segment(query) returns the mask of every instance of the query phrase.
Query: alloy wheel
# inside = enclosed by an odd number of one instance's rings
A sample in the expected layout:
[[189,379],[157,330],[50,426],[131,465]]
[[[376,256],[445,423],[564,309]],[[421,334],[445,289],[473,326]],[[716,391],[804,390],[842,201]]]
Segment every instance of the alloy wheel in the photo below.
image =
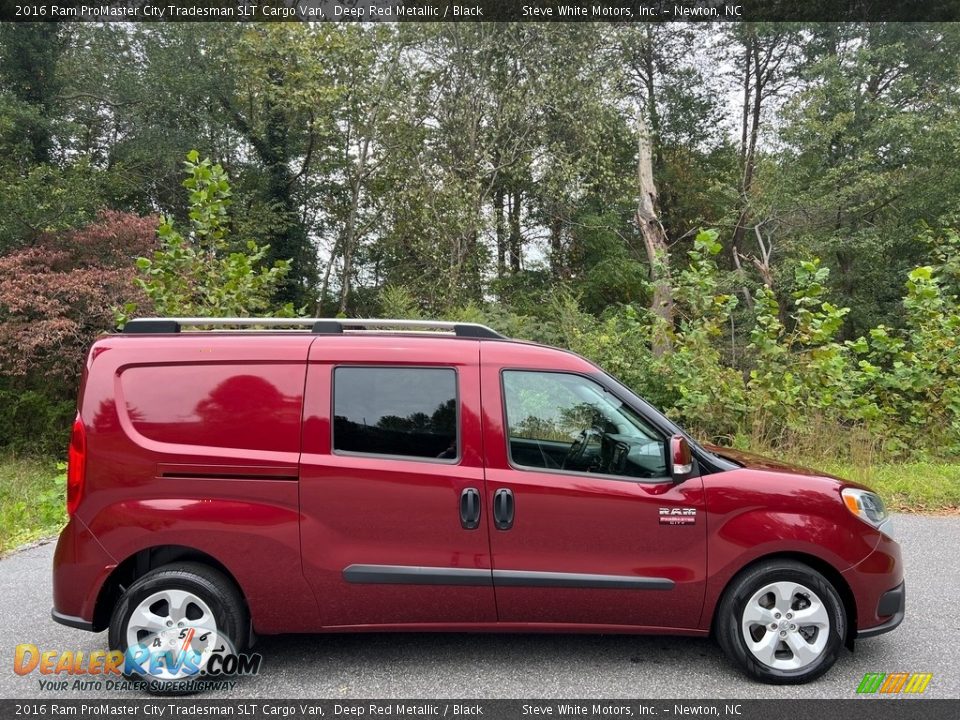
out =
[[767,584],[755,592],[744,607],[741,623],[742,635],[748,649],[756,659],[768,667],[778,670],[798,670],[808,667],[820,657],[827,646],[830,630],[830,618],[826,607],[818,595],[807,587],[797,582],[782,581]]

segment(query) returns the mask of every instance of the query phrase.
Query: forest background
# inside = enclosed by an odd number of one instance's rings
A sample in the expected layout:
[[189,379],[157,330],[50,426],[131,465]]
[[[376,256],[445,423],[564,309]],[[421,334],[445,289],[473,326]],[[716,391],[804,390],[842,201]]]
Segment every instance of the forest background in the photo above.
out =
[[94,337],[135,314],[429,317],[483,322],[508,335],[568,347],[592,359],[704,440],[779,455],[872,484],[900,509],[950,511],[960,506],[960,234],[960,24],[400,24],[396,25],[0,24],[0,550],[44,533],[62,522],[62,482],[53,464],[63,455],[85,352]]

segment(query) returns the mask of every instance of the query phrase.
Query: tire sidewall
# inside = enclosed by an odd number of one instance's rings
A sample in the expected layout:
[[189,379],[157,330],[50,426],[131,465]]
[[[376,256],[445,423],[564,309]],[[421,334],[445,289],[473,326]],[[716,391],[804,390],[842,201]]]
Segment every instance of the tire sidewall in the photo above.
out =
[[[722,619],[718,629],[722,647],[750,676],[762,682],[774,684],[798,684],[811,681],[825,673],[835,662],[843,645],[846,632],[846,616],[843,604],[836,590],[820,573],[799,564],[790,563],[776,566],[758,567],[733,584],[721,607]],[[783,670],[770,667],[756,658],[748,648],[741,629],[743,613],[747,603],[757,591],[767,584],[780,581],[791,581],[801,584],[816,594],[823,603],[830,618],[830,626],[827,644],[820,656],[811,665],[795,670]]]
[[144,599],[161,590],[184,590],[196,595],[205,602],[212,612],[217,625],[217,632],[229,640],[228,649],[233,652],[241,652],[243,639],[243,623],[237,608],[229,606],[235,603],[229,588],[221,587],[217,580],[186,570],[160,568],[139,579],[124,593],[114,610],[109,628],[109,647],[124,652],[124,676],[131,680],[147,683],[148,692],[168,695],[191,694],[195,691],[178,688],[184,681],[166,681],[137,671],[127,672],[126,654],[128,649],[126,634],[127,625],[132,612]]

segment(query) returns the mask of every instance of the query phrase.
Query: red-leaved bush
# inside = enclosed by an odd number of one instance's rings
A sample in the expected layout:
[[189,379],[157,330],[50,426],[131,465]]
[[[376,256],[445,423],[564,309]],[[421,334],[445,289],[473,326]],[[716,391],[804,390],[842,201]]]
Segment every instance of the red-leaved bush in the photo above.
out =
[[80,229],[45,235],[33,246],[0,258],[0,374],[62,384],[62,393],[74,393],[85,354],[95,336],[114,327],[114,308],[135,300],[144,310],[146,300],[133,284],[135,258],[151,253],[155,246],[158,218],[106,210],[90,225]]

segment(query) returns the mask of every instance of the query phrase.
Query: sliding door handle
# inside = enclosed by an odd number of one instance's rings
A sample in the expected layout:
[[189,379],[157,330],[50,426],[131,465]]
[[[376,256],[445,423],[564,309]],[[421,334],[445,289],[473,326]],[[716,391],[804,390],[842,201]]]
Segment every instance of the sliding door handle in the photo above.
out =
[[514,520],[515,510],[514,496],[510,489],[502,488],[497,490],[494,496],[494,523],[497,530],[508,530],[512,528]]
[[480,495],[478,490],[474,488],[467,488],[462,491],[459,504],[460,520],[463,528],[468,530],[477,529],[479,526],[480,514]]

